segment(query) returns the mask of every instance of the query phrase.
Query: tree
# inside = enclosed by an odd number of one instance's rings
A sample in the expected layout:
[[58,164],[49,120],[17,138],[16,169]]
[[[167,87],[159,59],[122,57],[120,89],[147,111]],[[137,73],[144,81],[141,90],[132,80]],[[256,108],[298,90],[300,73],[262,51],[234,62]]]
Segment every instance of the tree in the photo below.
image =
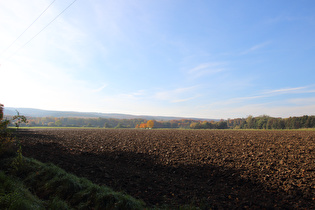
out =
[[257,117],[258,122],[257,120],[256,124],[256,128],[261,129],[266,129],[267,127],[268,120],[270,117],[266,115],[264,115]]
[[120,123],[118,123],[116,127],[115,128],[115,129],[124,128],[126,128]]
[[254,128],[254,123],[253,116],[251,115],[249,115],[246,119],[247,128]]
[[3,118],[3,104],[0,104],[0,122]]
[[213,129],[213,124],[207,121],[203,121],[200,126],[201,126],[202,129]]
[[52,127],[56,125],[55,124],[54,122],[50,122],[46,125],[48,125],[48,127]]
[[190,124],[190,128],[193,129],[200,129],[200,123],[198,122],[193,122]]
[[146,124],[149,129],[150,127],[150,129],[154,127],[154,121],[152,120],[147,121],[147,124]]
[[20,114],[16,109],[17,115],[13,116],[12,120],[13,120],[15,125],[17,129],[19,128],[21,123],[27,123],[27,119],[24,115],[20,115]]
[[112,126],[107,122],[104,123],[104,128],[112,128]]
[[8,120],[3,120],[3,109],[4,105],[2,104],[0,104],[0,129],[3,130],[1,129],[6,129],[8,124],[11,122]]
[[59,127],[62,126],[62,122],[59,120],[58,119],[55,123],[55,125]]
[[219,129],[227,129],[228,128],[227,123],[226,121],[221,121],[216,123],[216,128]]
[[143,129],[147,128],[147,124],[145,123],[141,123],[140,126],[140,128],[145,128]]

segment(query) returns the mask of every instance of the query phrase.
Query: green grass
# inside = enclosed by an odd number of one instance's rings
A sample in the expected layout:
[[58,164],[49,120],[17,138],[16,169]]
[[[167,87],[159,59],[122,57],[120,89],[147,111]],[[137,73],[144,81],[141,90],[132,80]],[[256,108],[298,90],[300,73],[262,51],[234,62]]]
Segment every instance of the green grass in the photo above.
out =
[[34,195],[25,187],[23,183],[14,177],[13,177],[6,175],[2,170],[0,173],[0,209],[31,209],[29,210],[36,209],[45,209],[44,206],[44,202]]
[[[1,182],[0,201],[0,209],[74,209],[84,209],[88,208],[97,209],[145,209],[145,203],[121,192],[116,192],[109,188],[104,186],[99,186],[84,178],[80,178],[66,172],[53,164],[44,164],[33,159],[25,158],[25,163],[18,171],[9,169],[14,158],[8,158],[0,162],[2,166],[7,169],[7,176],[1,171],[0,178]],[[30,191],[35,193],[33,195]]]
[[176,209],[180,210],[205,209],[208,208],[199,208],[192,205],[182,205],[184,206],[168,205],[147,207],[143,201],[135,199],[131,196],[121,192],[116,192],[105,186],[99,186],[84,178],[80,178],[76,176],[66,172],[62,169],[52,164],[44,164],[34,159],[24,158],[25,162],[18,170],[14,170],[10,167],[15,157],[0,159],[0,209],[59,209],[63,210],[70,209],[158,209]]
[[315,131],[315,128],[302,128],[298,129],[294,129],[292,130],[301,131]]

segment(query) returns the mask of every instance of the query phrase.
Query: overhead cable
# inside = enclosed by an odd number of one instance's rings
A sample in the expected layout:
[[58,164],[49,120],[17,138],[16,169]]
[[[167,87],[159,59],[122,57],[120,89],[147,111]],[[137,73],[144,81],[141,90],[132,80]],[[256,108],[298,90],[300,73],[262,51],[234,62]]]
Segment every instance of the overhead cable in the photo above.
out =
[[19,39],[35,22],[45,13],[56,0],[53,0],[45,10],[31,23],[18,37],[1,53],[3,54]]
[[71,3],[63,10],[52,20],[43,28],[36,34],[23,45],[12,54],[6,59],[10,58],[16,53],[23,48],[29,43],[43,31],[53,22],[63,13],[77,1],[78,0],[75,0]]

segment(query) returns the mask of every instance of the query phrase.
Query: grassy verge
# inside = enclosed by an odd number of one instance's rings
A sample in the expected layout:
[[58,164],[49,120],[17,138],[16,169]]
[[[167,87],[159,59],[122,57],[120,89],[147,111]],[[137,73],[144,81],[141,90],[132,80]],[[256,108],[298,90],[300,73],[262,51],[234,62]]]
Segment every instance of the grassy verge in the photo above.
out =
[[104,186],[99,186],[84,178],[79,178],[71,174],[67,173],[63,170],[52,164],[44,164],[38,161],[32,159],[24,158],[23,164],[20,164],[18,170],[11,166],[15,163],[15,158],[7,158],[1,160],[0,164],[2,171],[0,173],[0,209],[145,209],[145,203],[121,192],[116,192],[109,188]]
[[2,170],[0,173],[0,209],[44,209],[44,202],[39,199],[39,198],[35,196],[25,187],[23,183],[14,177],[13,177],[6,175]]
[[25,158],[17,171],[12,165],[15,163],[15,158],[0,159],[0,209],[23,209],[27,210],[56,209],[60,210],[75,209],[152,209],[156,210],[165,209],[191,210],[198,209],[209,209],[207,208],[198,208],[193,205],[182,205],[184,206],[168,205],[148,207],[143,201],[134,198],[129,195],[120,192],[116,192],[107,187],[94,184],[90,181],[84,178],[80,178],[66,172],[62,169],[52,164],[45,164],[33,159]]

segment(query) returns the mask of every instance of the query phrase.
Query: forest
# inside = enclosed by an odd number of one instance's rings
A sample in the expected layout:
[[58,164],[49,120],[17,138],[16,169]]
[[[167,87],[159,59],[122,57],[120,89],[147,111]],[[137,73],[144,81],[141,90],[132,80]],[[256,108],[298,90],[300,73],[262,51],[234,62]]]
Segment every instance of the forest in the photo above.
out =
[[[300,117],[278,118],[272,117],[265,115],[254,117],[250,115],[246,118],[240,118],[215,121],[207,121],[186,119],[163,121],[139,119],[125,119],[103,118],[86,118],[64,117],[27,117],[28,123],[22,123],[21,126],[30,127],[84,127],[107,128],[163,128],[186,129],[290,129],[311,128],[315,128],[315,116],[311,116],[305,115]],[[8,120],[11,120],[12,116],[6,116]],[[149,122],[150,126],[146,126]]]

